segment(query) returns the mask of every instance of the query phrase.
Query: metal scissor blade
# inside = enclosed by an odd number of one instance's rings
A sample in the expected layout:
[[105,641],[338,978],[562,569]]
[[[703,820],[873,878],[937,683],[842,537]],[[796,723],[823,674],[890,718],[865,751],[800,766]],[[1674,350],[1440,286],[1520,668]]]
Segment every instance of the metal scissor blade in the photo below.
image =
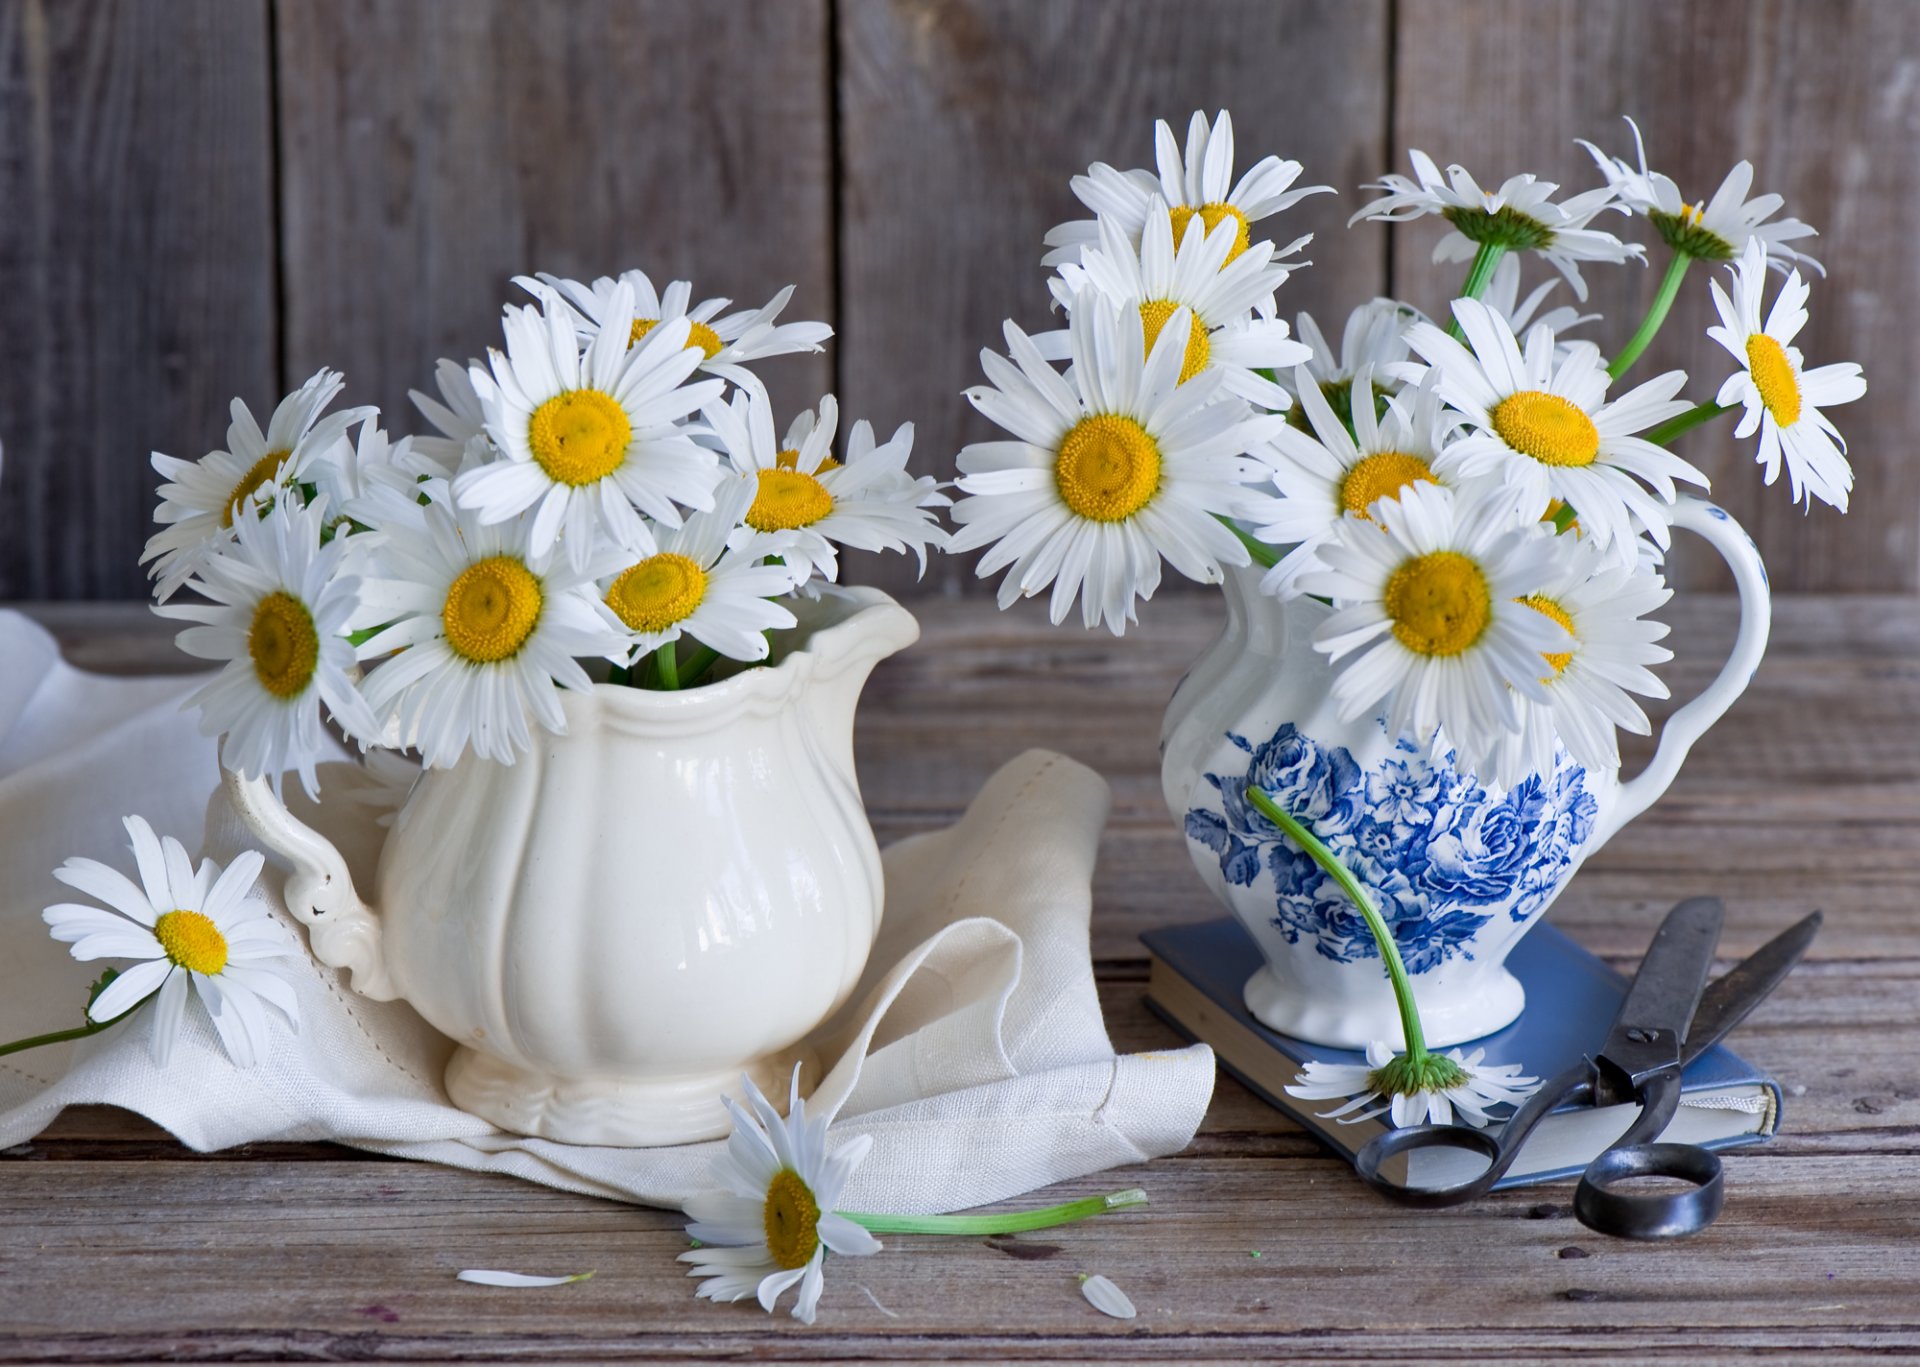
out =
[[1822,912],[1815,911],[1764,945],[1706,988],[1686,1038],[1682,1062],[1688,1062],[1722,1039],[1780,984],[1801,958],[1824,921]]
[[1621,1072],[1610,1079],[1605,1068],[1600,1079],[1603,1092],[1615,1092],[1652,1067],[1675,1065],[1710,972],[1724,915],[1723,903],[1713,898],[1693,898],[1679,904],[1668,914],[1650,945],[1596,1062],[1607,1061]]

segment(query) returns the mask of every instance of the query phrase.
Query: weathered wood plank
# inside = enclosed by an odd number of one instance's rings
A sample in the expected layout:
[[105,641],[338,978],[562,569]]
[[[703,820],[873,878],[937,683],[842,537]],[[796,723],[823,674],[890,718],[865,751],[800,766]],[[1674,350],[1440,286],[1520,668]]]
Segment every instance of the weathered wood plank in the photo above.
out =
[[[1387,36],[1383,2],[1228,0],[1196,7],[1096,0],[845,0],[839,7],[844,398],[847,412],[871,417],[883,430],[908,419],[916,422],[916,469],[950,478],[958,447],[994,431],[959,395],[979,378],[978,351],[1002,346],[1001,320],[1010,316],[1030,331],[1050,326],[1041,237],[1054,223],[1088,216],[1067,185],[1095,159],[1123,168],[1153,165],[1153,120],[1164,117],[1182,132],[1193,109],[1233,108],[1239,170],[1269,152],[1305,162],[1303,183],[1358,184],[1385,155]],[[1338,315],[1382,290],[1381,249],[1342,240],[1351,195],[1312,197],[1273,223],[1280,242],[1314,231],[1313,266],[1282,291],[1282,314]],[[971,580],[972,562],[947,559],[929,569],[928,585],[954,592]],[[866,556],[853,572],[894,589],[909,582],[912,570]]]
[[[1868,397],[1833,414],[1851,444],[1858,481],[1852,514],[1844,519],[1823,505],[1806,517],[1791,507],[1786,487],[1761,488],[1750,442],[1735,442],[1725,421],[1679,445],[1713,479],[1715,496],[1752,530],[1779,588],[1890,590],[1920,586],[1920,473],[1898,436],[1920,424],[1920,395],[1904,379],[1920,362],[1920,343],[1905,321],[1920,304],[1920,275],[1907,266],[1909,226],[1920,207],[1920,166],[1910,152],[1920,106],[1911,59],[1920,46],[1920,8],[1901,0],[1843,0],[1811,6],[1768,0],[1734,6],[1694,0],[1649,5],[1620,0],[1404,0],[1397,11],[1395,169],[1404,172],[1404,146],[1420,147],[1442,164],[1460,160],[1486,185],[1527,169],[1575,190],[1600,182],[1576,136],[1631,158],[1632,140],[1620,114],[1639,119],[1653,166],[1673,176],[1689,200],[1706,200],[1735,161],[1753,161],[1756,190],[1784,194],[1786,209],[1821,230],[1811,249],[1832,274],[1812,281],[1811,322],[1798,340],[1809,365],[1857,359],[1868,371]],[[1714,318],[1705,269],[1695,266],[1663,336],[1626,381],[1636,382],[1678,365],[1694,374],[1690,396],[1709,400],[1734,362],[1703,334]],[[1593,304],[1609,321],[1583,329],[1611,350],[1635,328],[1665,268],[1665,248],[1647,228],[1609,214],[1606,226],[1648,244],[1652,269],[1592,267]],[[1395,232],[1395,288],[1423,307],[1438,308],[1459,280],[1455,267],[1427,264],[1442,225],[1431,219]],[[1691,583],[1725,582],[1711,557],[1690,546],[1677,571]],[[1535,265],[1530,279],[1546,279],[1551,269]]]
[[147,535],[158,479],[148,467],[150,450],[194,458],[224,442],[228,401],[236,394],[270,409],[275,396],[275,281],[266,0],[186,0],[162,6],[128,0],[90,4],[5,0],[0,7],[0,279],[8,320],[0,341],[0,440],[7,447],[0,491],[0,599],[126,597],[145,592],[138,556]]
[[[468,358],[498,344],[501,304],[524,301],[509,277],[539,269],[583,279],[640,266],[656,280],[692,279],[695,300],[718,294],[755,307],[789,282],[798,286],[787,318],[828,318],[832,295],[829,63],[825,0],[761,0],[726,6],[685,6],[666,0],[482,0],[450,6],[418,0],[282,0],[278,21],[288,378],[296,381],[324,363],[347,371],[350,398],[379,403],[399,431],[421,429],[405,391],[428,389],[436,357]],[[829,388],[827,357],[780,357],[761,368],[783,412]]]

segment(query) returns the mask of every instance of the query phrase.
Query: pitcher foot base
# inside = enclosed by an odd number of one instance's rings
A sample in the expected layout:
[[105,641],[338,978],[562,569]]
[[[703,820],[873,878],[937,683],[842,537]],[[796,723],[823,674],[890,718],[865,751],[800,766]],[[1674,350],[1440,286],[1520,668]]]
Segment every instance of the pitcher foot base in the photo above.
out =
[[[1304,1042],[1343,1049],[1364,1050],[1371,1041],[1386,1041],[1397,1053],[1404,1048],[1401,1025],[1392,994],[1382,981],[1380,994],[1364,1002],[1341,998],[1314,997],[1282,981],[1265,965],[1248,980],[1243,990],[1244,1003],[1256,1020],[1276,1032]],[[1525,1007],[1525,992],[1518,980],[1503,967],[1478,979],[1469,994],[1454,994],[1449,1001],[1437,1004],[1424,999],[1416,983],[1415,994],[1426,1044],[1435,1049],[1482,1038],[1511,1024]]]
[[742,1100],[740,1077],[744,1071],[765,1094],[784,1110],[794,1062],[812,1059],[806,1050],[786,1050],[737,1067],[708,1073],[642,1080],[609,1078],[564,1079],[526,1069],[462,1046],[450,1061],[444,1079],[453,1104],[508,1131],[575,1144],[632,1147],[660,1147],[723,1138],[733,1128],[721,1096]]

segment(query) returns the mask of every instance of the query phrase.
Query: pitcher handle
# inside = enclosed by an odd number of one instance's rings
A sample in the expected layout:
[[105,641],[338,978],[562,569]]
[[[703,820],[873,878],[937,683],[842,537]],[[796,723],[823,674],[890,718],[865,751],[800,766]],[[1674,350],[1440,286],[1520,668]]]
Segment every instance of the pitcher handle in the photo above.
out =
[[1695,533],[1712,545],[1730,568],[1737,588],[1741,617],[1731,653],[1716,677],[1704,691],[1673,713],[1664,724],[1653,758],[1640,774],[1623,784],[1605,837],[1610,837],[1664,794],[1696,740],[1718,721],[1746,689],[1764,654],[1770,633],[1771,601],[1767,575],[1756,546],[1740,524],[1716,504],[1691,496],[1682,496],[1672,509],[1672,526]]
[[352,989],[374,1000],[391,1000],[400,995],[387,976],[382,950],[380,925],[371,908],[358,897],[344,857],[331,842],[291,814],[265,777],[247,778],[223,768],[224,787],[235,812],[259,840],[294,866],[284,886],[284,900],[290,913],[309,929],[312,953],[323,965],[348,970]]

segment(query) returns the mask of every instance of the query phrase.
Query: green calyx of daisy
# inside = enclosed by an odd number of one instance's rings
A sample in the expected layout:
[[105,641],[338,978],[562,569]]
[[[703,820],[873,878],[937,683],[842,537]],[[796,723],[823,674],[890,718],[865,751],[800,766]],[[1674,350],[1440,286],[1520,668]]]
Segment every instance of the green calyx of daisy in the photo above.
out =
[[1506,205],[1496,211],[1456,207],[1443,210],[1443,216],[1464,236],[1477,244],[1491,245],[1514,251],[1539,249],[1550,244],[1554,238],[1553,228]]
[[1469,1080],[1465,1070],[1451,1058],[1438,1053],[1425,1053],[1417,1058],[1411,1055],[1396,1056],[1385,1064],[1369,1072],[1367,1079],[1368,1086],[1381,1096],[1412,1095],[1445,1091],[1465,1084]]
[[[1348,380],[1320,381],[1320,390],[1329,407],[1351,434],[1355,431],[1352,410],[1352,381]],[[1390,382],[1376,376],[1373,396],[1376,422],[1384,419],[1390,407],[1390,395],[1395,387]],[[1300,431],[1311,434],[1312,430],[1304,405],[1296,402],[1286,411],[1287,424]]]
[[1731,261],[1739,255],[1737,249],[1724,238],[1704,228],[1701,210],[1695,206],[1685,206],[1677,213],[1668,213],[1651,209],[1646,216],[1666,244],[1674,251],[1696,259],[1715,261]]

